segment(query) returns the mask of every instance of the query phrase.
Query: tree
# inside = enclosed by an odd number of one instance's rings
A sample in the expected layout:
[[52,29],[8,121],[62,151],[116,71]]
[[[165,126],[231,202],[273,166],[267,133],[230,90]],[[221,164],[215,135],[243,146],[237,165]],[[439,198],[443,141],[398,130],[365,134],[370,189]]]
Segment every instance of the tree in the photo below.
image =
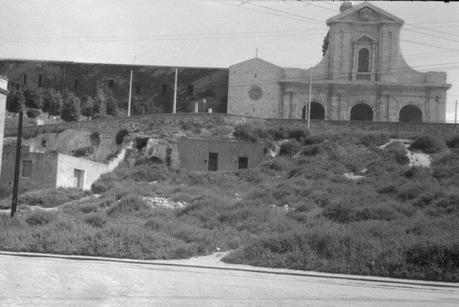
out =
[[65,121],[78,121],[80,116],[80,101],[78,97],[77,97],[72,93],[66,93],[66,99],[64,99],[64,102],[62,107],[62,111],[61,118]]
[[101,115],[105,115],[106,113],[106,104],[104,100],[100,96],[96,97],[94,104],[93,115],[97,114]]
[[12,113],[18,113],[23,109],[25,100],[23,93],[19,90],[15,90],[7,94],[6,108],[7,110],[8,111]]
[[41,88],[34,90],[28,90],[24,91],[25,102],[25,106],[29,108],[40,109],[43,107],[43,103],[44,95],[43,91]]
[[106,114],[111,115],[115,117],[118,115],[118,108],[116,99],[111,95],[106,99],[105,104],[106,102]]
[[81,102],[81,114],[84,116],[89,117],[93,116],[95,107],[95,102],[93,98],[90,96],[86,95],[82,97]]
[[57,91],[53,89],[47,89],[44,93],[42,110],[50,115],[60,115],[62,110],[63,100],[62,96],[59,91]]

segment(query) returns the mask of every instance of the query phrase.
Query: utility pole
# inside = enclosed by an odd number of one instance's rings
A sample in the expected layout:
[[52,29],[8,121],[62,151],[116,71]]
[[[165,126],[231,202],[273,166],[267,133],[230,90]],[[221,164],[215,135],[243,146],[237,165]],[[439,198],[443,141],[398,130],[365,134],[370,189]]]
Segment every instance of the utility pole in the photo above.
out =
[[130,79],[129,90],[128,107],[128,111],[127,116],[130,117],[131,113],[131,107],[132,91],[133,74],[133,70],[131,67],[130,74]]
[[456,99],[455,104],[455,121],[454,121],[456,125],[457,123],[457,114],[458,102]]
[[23,118],[23,110],[22,107],[19,113],[18,130],[17,138],[16,151],[15,169],[14,176],[13,192],[12,199],[11,213],[11,217],[13,217],[16,212],[19,181],[20,162],[21,158],[21,150]]
[[308,103],[307,110],[307,127],[309,131],[311,128],[311,117],[310,119],[311,106],[312,84],[312,66],[310,69],[310,74],[309,91]]
[[177,97],[177,91],[178,75],[178,68],[176,68],[175,71],[175,76],[174,89],[174,93],[173,106],[172,113],[176,113]]

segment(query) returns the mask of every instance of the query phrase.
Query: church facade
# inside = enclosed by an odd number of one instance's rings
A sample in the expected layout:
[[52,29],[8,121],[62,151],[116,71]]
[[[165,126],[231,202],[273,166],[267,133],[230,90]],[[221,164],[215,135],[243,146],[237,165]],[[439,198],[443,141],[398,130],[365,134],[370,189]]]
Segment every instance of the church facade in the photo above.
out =
[[254,58],[229,67],[228,113],[265,118],[307,119],[310,79],[312,74],[310,118],[315,119],[338,120],[360,120],[393,122],[402,121],[445,122],[446,110],[446,94],[451,85],[446,83],[446,72],[419,72],[411,68],[404,59],[399,44],[400,31],[404,21],[368,2],[355,6],[348,2],[341,4],[340,13],[326,21],[329,29],[324,46],[324,56],[320,63],[310,69],[283,68],[258,58]]

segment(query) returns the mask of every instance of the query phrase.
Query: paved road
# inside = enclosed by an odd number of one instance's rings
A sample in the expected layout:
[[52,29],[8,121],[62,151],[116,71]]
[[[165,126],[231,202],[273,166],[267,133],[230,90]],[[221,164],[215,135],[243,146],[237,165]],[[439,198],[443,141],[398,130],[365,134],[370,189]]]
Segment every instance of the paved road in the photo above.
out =
[[159,264],[134,263],[105,261],[61,259],[34,257],[21,257],[2,254],[0,258],[0,306],[175,306],[339,306],[459,306],[459,285],[451,285],[444,287],[378,281],[350,280],[334,277],[304,276],[206,268],[166,265],[164,261]]

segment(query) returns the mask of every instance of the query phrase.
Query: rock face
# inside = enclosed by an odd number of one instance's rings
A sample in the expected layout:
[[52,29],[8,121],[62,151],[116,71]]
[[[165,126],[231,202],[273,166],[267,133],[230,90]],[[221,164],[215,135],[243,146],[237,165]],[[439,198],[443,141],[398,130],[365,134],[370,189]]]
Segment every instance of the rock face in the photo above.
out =
[[105,162],[106,158],[116,153],[119,148],[116,144],[112,135],[108,135],[100,134],[98,138],[99,142],[96,142],[91,138],[92,132],[88,130],[82,130],[68,129],[59,133],[43,133],[24,141],[24,145],[29,145],[33,151],[40,151],[44,152],[55,151],[65,154],[72,155],[79,149],[91,147],[93,149],[91,154],[87,155],[86,158],[100,162]]

